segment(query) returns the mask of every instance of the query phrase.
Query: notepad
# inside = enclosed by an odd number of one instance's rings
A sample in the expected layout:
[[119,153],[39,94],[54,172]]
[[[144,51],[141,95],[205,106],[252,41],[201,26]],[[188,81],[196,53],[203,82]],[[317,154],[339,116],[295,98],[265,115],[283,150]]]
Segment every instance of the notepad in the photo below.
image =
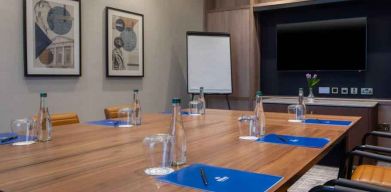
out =
[[350,121],[334,120],[315,119],[306,119],[304,122],[304,123],[309,124],[315,124],[326,125],[343,126],[347,126],[351,125],[352,122]]
[[[35,137],[29,136],[26,140],[26,136],[19,136],[15,139],[13,139],[9,141],[4,142],[0,142],[0,145],[13,144],[13,143],[22,142],[27,141],[25,140],[33,141],[37,138]],[[0,138],[7,137],[16,136],[16,134],[14,133],[0,133]]]
[[126,122],[125,122],[118,120],[99,120],[97,121],[92,121],[88,122],[88,124],[101,125],[101,126],[116,127],[129,127]]
[[[203,164],[194,164],[167,175],[158,177],[156,178],[160,181],[169,183],[180,186],[185,187],[206,191],[213,191],[236,192],[240,191],[253,192],[258,192],[267,191],[283,179],[283,177],[264,174],[253,173],[249,172],[225,168],[212,166]],[[203,169],[207,180],[208,185],[205,185],[202,179],[200,172],[201,167]]]
[[322,148],[329,142],[329,138],[319,138],[307,137],[293,136],[285,135],[269,134],[265,136],[258,139],[257,142],[270,143],[288,145],[303,147],[318,148]]

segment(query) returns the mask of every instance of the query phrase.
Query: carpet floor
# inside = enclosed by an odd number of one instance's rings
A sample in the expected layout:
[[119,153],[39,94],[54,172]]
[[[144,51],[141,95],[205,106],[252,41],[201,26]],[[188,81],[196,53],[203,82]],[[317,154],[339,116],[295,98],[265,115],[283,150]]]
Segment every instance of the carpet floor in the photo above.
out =
[[321,185],[330,180],[335,179],[337,178],[338,174],[338,168],[325,166],[316,165],[313,167],[307,172],[293,185],[288,189],[288,192],[305,192],[318,185]]

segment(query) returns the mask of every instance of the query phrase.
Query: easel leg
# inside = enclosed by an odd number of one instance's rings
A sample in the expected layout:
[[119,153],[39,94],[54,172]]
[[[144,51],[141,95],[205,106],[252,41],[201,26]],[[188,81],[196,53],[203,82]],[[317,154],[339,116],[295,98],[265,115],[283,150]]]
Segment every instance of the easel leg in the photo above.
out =
[[226,95],[226,99],[229,111],[230,109],[231,111],[231,108],[228,95]]

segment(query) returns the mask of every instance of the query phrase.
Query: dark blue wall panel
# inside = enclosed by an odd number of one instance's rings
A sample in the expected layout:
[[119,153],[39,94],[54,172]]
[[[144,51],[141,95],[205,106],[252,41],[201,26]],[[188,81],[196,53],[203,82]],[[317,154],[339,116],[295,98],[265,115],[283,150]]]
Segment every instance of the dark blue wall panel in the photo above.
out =
[[[334,97],[352,97],[365,98],[369,97],[376,98],[391,98],[391,0],[356,0],[350,2],[336,3],[283,9],[268,11],[257,13],[259,18],[260,25],[261,57],[261,88],[264,93],[268,95],[297,95],[298,89],[300,87],[306,88],[305,71],[299,72],[283,72],[277,71],[276,42],[276,24],[291,23],[322,20],[363,17],[367,17],[368,33],[368,37],[367,70],[362,72],[356,71],[324,71],[316,72],[320,77],[321,81],[320,86],[333,87],[353,87],[362,88],[374,88],[374,96],[350,95],[328,95]],[[321,97],[328,97],[325,94]]]

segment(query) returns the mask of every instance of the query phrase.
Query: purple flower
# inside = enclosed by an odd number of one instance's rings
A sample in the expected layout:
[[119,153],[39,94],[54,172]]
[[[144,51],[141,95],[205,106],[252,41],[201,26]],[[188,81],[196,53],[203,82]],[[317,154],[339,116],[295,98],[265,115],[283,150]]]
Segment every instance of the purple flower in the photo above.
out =
[[311,74],[307,73],[306,76],[307,79],[310,79],[311,78]]
[[313,79],[316,79],[317,78],[317,74],[314,74],[313,77]]

